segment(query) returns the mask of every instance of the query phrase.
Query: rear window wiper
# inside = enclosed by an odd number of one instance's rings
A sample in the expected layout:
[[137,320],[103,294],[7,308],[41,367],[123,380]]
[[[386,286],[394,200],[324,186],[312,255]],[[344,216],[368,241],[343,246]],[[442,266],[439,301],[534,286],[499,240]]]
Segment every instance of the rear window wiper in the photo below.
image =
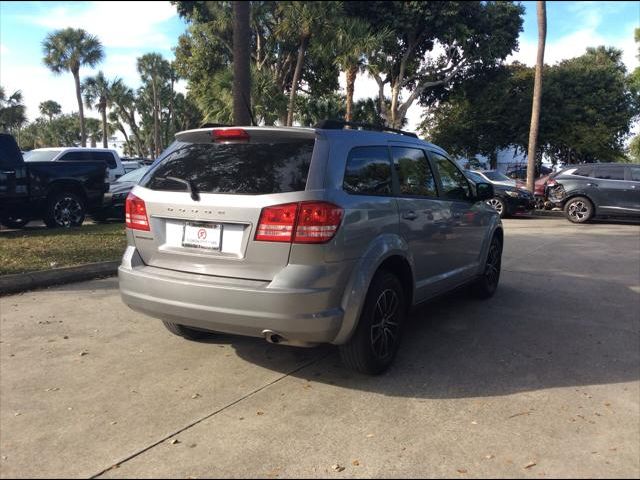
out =
[[163,177],[163,179],[177,182],[182,184],[186,186],[191,196],[194,201],[200,201],[200,196],[196,186],[191,180],[185,180],[177,177],[167,176],[168,177]]

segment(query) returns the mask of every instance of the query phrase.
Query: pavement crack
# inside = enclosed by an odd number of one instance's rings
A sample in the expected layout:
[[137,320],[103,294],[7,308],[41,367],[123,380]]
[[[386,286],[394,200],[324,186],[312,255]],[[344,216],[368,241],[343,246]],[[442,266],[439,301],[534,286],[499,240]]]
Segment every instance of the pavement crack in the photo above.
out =
[[288,377],[306,368],[327,358],[332,352],[330,351],[322,355],[316,357],[302,365],[286,373],[272,381],[254,390],[226,405],[214,411],[163,437],[159,440],[133,453],[105,468],[99,472],[89,477],[91,479],[95,479],[107,472],[133,459],[168,440],[173,437],[232,407],[245,400]]

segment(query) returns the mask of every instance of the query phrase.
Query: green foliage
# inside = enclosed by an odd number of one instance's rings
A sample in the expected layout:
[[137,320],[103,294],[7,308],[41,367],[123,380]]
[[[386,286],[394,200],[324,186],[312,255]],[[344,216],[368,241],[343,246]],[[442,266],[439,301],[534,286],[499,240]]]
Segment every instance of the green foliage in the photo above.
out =
[[[546,67],[543,72],[543,86],[539,138],[540,152],[549,155],[552,160],[571,163],[579,161],[618,161],[624,154],[624,141],[628,135],[631,121],[638,112],[638,102],[634,98],[619,51],[611,48],[588,48],[584,55]],[[423,133],[436,143],[459,155],[470,156],[479,153],[490,156],[500,149],[512,145],[526,153],[527,149],[534,69],[515,64],[490,70],[465,82],[449,94],[447,101],[441,103],[426,116],[421,126]]]
[[44,63],[53,73],[61,73],[65,71],[77,74],[81,66],[85,66],[94,67],[104,59],[104,51],[102,45],[96,36],[92,35],[81,29],[66,28],[49,33],[43,42]]

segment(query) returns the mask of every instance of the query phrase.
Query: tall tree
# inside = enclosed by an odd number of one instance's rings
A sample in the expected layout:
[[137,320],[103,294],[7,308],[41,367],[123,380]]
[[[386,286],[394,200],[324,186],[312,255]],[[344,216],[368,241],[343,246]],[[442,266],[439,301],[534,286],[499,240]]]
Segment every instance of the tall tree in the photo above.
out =
[[54,116],[61,113],[61,105],[53,100],[47,100],[39,104],[39,110],[41,114],[47,116],[50,123]]
[[250,53],[250,2],[246,1],[233,1],[233,12],[234,16],[233,27],[233,111],[234,125],[251,125],[251,108],[250,104],[251,98]]
[[84,66],[94,67],[104,59],[104,51],[101,43],[97,37],[88,33],[82,29],[67,28],[49,33],[42,44],[44,56],[43,62],[53,73],[59,74],[65,71],[71,72],[74,78],[76,94],[78,104],[81,130],[81,145],[86,147],[86,136],[84,114],[80,81],[80,68]]
[[337,45],[337,51],[336,62],[345,74],[346,80],[346,108],[345,121],[351,121],[353,117],[353,99],[357,74],[364,69],[366,57],[382,45],[390,36],[391,32],[385,29],[374,33],[367,22],[359,18],[344,16],[338,28],[336,41]]
[[535,74],[530,130],[528,148],[527,183],[527,190],[534,192],[535,182],[536,145],[539,128],[540,109],[542,93],[542,77],[543,71],[547,24],[546,15],[546,1],[537,0],[537,7],[538,39],[538,47]]
[[[376,32],[386,27],[392,31],[392,36],[368,61],[368,69],[377,84],[381,111],[389,126],[398,127],[406,116],[408,109],[414,102],[427,96],[430,90],[446,85],[471,74],[475,71],[502,62],[516,47],[519,33],[522,29],[523,6],[512,2],[473,1],[424,2],[420,1],[369,1],[365,2],[345,2],[345,8],[350,15],[367,19]],[[391,103],[388,108],[384,102],[386,86],[390,87]]]
[[160,54],[154,53],[144,55],[137,60],[137,69],[144,82],[150,85],[153,97],[153,122],[154,156],[157,157],[161,152],[160,129],[160,112],[161,108],[160,101],[160,89],[164,81],[168,78],[170,67],[169,62],[163,58]]
[[107,79],[101,70],[96,76],[86,78],[82,85],[86,106],[89,108],[96,108],[101,115],[102,119],[102,140],[104,149],[108,147],[108,133],[107,110],[113,105],[112,90],[114,82]]
[[[296,101],[296,97],[305,62],[305,58],[312,36],[319,36],[329,30],[328,26],[336,20],[339,3],[330,1],[282,1],[278,5],[283,15],[283,20],[279,27],[280,34],[294,37],[298,40],[296,61],[290,91],[286,125],[290,127],[293,123],[294,111]],[[322,45],[326,49],[328,45]]]
[[137,155],[141,156],[145,155],[138,126],[135,115],[136,111],[136,97],[134,91],[123,83],[121,79],[114,80],[111,90],[111,95],[114,105],[113,114],[128,126],[132,133],[137,151]]

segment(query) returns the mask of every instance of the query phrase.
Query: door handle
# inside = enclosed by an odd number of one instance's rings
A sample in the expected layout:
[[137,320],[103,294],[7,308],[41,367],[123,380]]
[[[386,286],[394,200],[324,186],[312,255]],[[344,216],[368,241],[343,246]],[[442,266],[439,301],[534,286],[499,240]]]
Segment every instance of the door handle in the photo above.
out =
[[410,211],[403,213],[402,216],[403,219],[411,220],[415,220],[418,216],[414,211]]
[[15,169],[14,171],[4,171],[0,172],[1,173],[7,175],[14,174],[16,173]]
[[598,187],[598,184],[590,183],[585,184],[590,187]]

